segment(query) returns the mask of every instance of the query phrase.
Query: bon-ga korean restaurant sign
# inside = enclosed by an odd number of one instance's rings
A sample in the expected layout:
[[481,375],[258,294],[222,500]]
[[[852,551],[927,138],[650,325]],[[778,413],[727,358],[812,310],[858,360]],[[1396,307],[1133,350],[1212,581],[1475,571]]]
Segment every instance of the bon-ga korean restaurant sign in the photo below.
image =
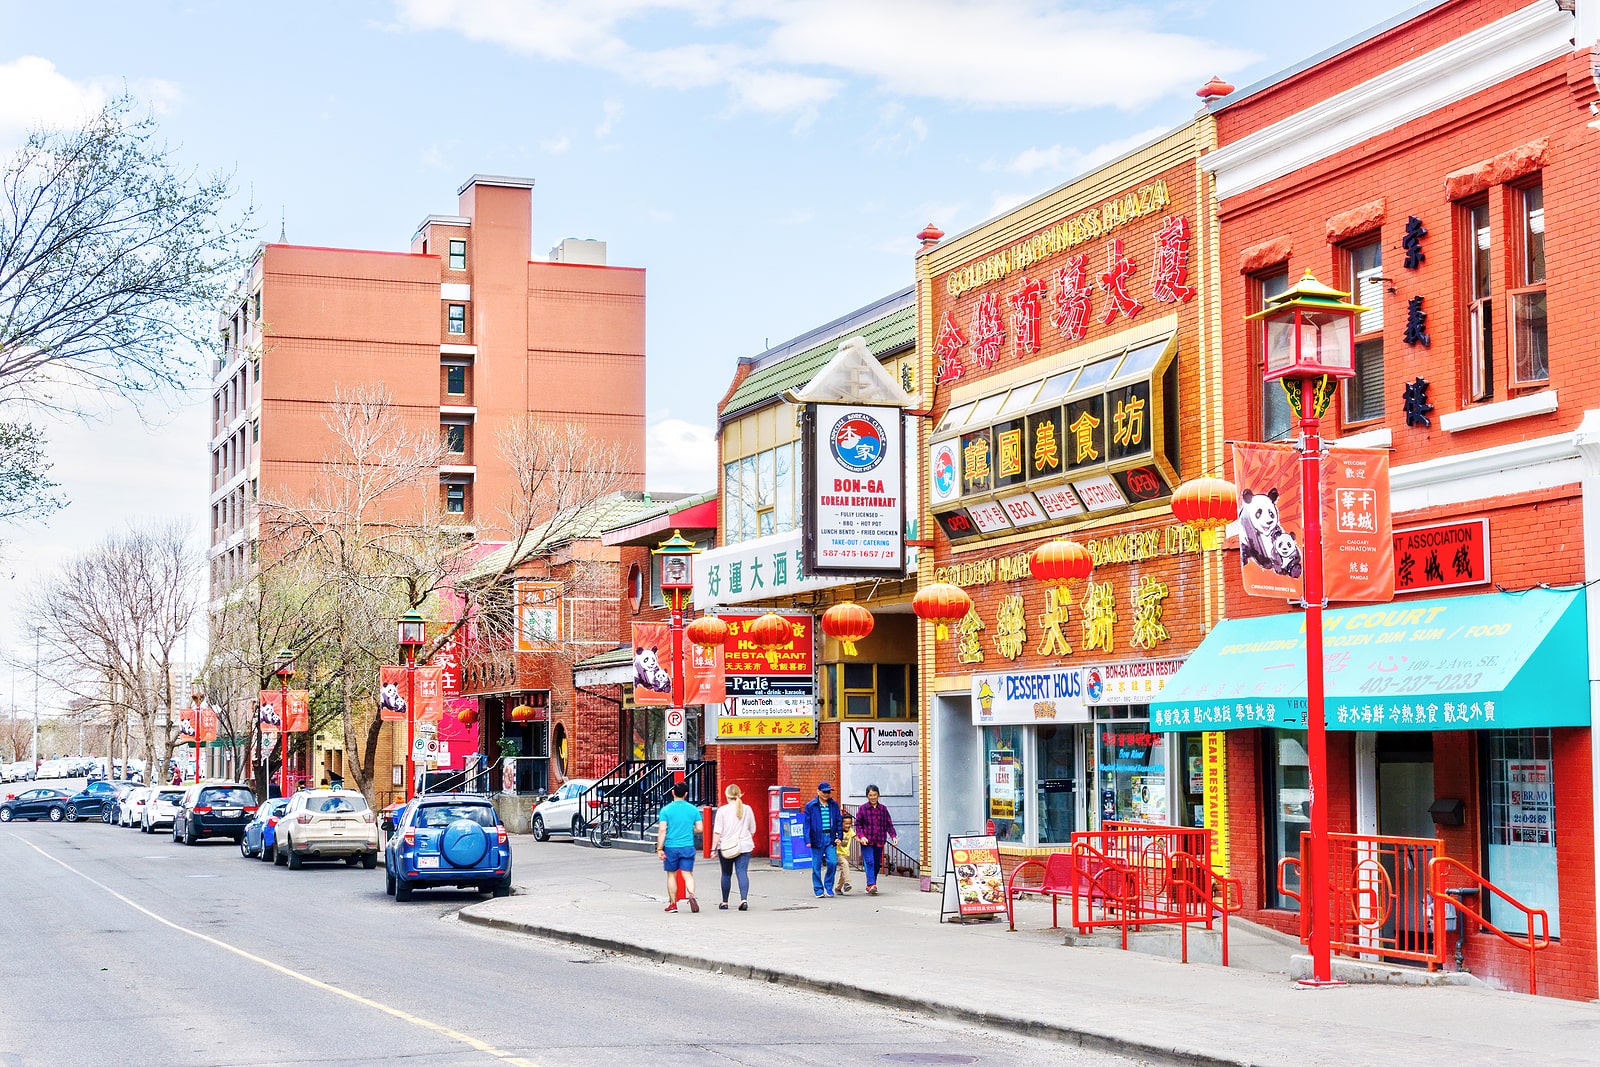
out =
[[817,404],[806,407],[803,430],[806,460],[805,553],[810,573],[833,575],[876,575],[905,577],[904,423],[900,407]]
[[1084,668],[1074,668],[1021,672],[974,674],[971,679],[973,724],[977,725],[1033,723],[1038,722],[1088,722]]

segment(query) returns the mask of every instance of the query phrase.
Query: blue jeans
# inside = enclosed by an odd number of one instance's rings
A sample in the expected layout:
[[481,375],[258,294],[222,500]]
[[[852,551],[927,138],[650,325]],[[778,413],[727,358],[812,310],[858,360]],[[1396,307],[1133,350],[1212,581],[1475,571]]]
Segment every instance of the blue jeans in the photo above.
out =
[[863,843],[861,847],[862,864],[866,872],[866,884],[871,887],[876,884],[879,870],[882,865],[884,852],[884,846],[867,845]]
[[747,852],[732,859],[719,856],[721,868],[721,893],[724,904],[728,901],[732,879],[736,873],[741,901],[748,899],[749,884],[748,869],[751,853]]
[[820,896],[827,892],[832,892],[836,877],[838,864],[836,845],[830,844],[821,849],[812,849],[812,860],[813,884],[815,894]]

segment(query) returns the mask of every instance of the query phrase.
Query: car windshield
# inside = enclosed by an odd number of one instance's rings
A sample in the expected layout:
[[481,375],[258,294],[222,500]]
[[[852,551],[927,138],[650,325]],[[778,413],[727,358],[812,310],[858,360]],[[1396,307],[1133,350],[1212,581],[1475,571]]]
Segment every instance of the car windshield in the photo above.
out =
[[423,806],[417,811],[412,826],[424,828],[443,828],[453,822],[464,819],[485,827],[492,827],[496,825],[496,815],[493,807],[485,804],[438,804]]
[[332,796],[309,796],[306,800],[306,809],[313,812],[330,813],[355,813],[368,810],[364,798],[334,795]]
[[176,803],[182,796],[185,790],[181,789],[163,789],[157,794],[157,798],[162,801],[170,803]]
[[248,790],[241,787],[207,789],[200,794],[198,803],[216,806],[245,806],[254,804],[254,795]]
[[288,799],[284,798],[273,799],[262,811],[268,817],[281,814],[288,805]]

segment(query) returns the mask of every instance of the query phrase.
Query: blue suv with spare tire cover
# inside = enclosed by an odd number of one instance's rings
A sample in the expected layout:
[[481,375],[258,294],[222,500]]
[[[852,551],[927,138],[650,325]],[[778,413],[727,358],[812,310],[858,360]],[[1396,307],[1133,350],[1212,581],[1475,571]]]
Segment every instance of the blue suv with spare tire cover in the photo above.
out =
[[415,889],[452,885],[504,897],[511,892],[511,848],[506,830],[489,798],[478,794],[452,793],[426,795],[414,799],[401,810],[385,849],[386,891],[401,903],[409,899]]

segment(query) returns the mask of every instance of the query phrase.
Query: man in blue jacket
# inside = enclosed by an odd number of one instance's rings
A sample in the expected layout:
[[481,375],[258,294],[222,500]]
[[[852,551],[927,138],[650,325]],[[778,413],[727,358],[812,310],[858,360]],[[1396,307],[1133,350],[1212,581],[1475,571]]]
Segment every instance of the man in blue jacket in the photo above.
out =
[[803,814],[806,838],[811,851],[815,897],[833,896],[838,863],[837,849],[842,833],[842,812],[840,806],[832,797],[831,783],[823,781],[818,784],[816,797],[805,806]]

